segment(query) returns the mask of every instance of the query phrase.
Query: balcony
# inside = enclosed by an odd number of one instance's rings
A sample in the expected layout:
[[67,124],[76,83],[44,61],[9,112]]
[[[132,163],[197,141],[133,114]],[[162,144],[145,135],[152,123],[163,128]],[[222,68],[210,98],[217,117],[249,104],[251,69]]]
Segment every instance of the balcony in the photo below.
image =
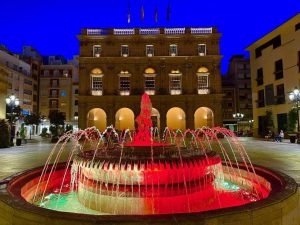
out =
[[130,90],[120,90],[119,93],[119,95],[124,96],[129,96],[130,94]]
[[206,94],[210,94],[210,89],[208,88],[198,88],[198,94],[201,95]]
[[96,96],[102,96],[103,95],[103,91],[99,89],[92,89],[91,91],[91,95]]

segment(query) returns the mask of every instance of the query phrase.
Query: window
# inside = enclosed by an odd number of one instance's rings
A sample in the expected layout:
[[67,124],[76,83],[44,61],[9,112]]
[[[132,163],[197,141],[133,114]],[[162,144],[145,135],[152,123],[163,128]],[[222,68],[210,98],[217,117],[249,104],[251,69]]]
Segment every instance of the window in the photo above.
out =
[[275,73],[274,71],[275,75],[275,79],[277,80],[283,78],[283,63],[281,58],[279,61],[278,59],[275,63]]
[[265,93],[266,97],[265,101],[266,105],[273,105],[274,103],[274,89],[273,84],[269,84],[271,85],[266,85],[265,88]]
[[170,94],[173,95],[180,95],[182,93],[181,80],[182,74],[178,71],[180,70],[173,70],[169,75],[169,86]]
[[120,95],[130,95],[130,77],[128,76],[120,76],[119,79],[119,85]]
[[58,89],[50,89],[50,98],[58,98]]
[[97,96],[101,96],[103,93],[103,81],[102,83],[103,74],[102,70],[98,68],[94,68],[91,72],[91,86],[90,84],[91,90],[91,95]]
[[146,56],[150,57],[154,56],[154,46],[152,45],[146,45]]
[[53,73],[54,76],[57,77],[60,75],[59,70],[54,70]]
[[258,99],[257,104],[258,102],[258,107],[264,107],[265,105],[264,94],[264,90],[259,90],[258,93]]
[[38,91],[38,87],[35,83],[34,86],[34,91]]
[[23,90],[23,93],[27,95],[32,95],[32,91],[30,90],[25,90],[27,89]]
[[49,100],[49,108],[58,108],[58,100]]
[[284,88],[284,84],[279,84],[281,85],[277,85],[276,88],[277,94],[276,99],[276,103],[279,104],[284,104],[285,102],[285,95]]
[[75,89],[74,92],[74,94],[79,94],[79,90],[77,89]]
[[43,73],[44,76],[49,76],[49,70],[44,70]]
[[94,45],[93,48],[93,57],[100,57],[101,56],[101,52],[102,50],[101,45]]
[[263,78],[263,68],[259,68],[257,71],[257,77],[256,82],[257,80],[257,86],[262,85],[263,85],[263,81],[264,83]]
[[178,55],[177,44],[171,44],[170,47],[169,52],[170,56],[177,56]]
[[103,93],[103,86],[102,77],[104,76],[100,75],[92,75],[91,80],[91,94],[95,96],[101,96]]
[[155,77],[153,76],[147,76],[149,77],[145,77],[144,84],[144,88],[145,92],[149,95],[154,95],[155,93]]
[[32,81],[27,79],[24,79],[24,83],[30,85],[32,85]]
[[78,100],[75,100],[74,105],[77,106],[78,104]]
[[198,55],[201,56],[205,56],[206,54],[206,44],[198,44]]
[[129,49],[128,45],[121,45],[121,56],[125,57],[129,56]]
[[245,78],[245,74],[241,72],[238,74],[238,78],[240,79],[244,79]]
[[50,79],[50,83],[51,87],[58,87],[59,85],[59,80],[55,79],[51,80]]
[[202,74],[204,75],[200,74],[202,75],[198,75],[198,94],[207,94],[209,93],[208,82],[208,74]]
[[65,77],[69,77],[69,71],[67,70],[63,70],[63,76]]
[[299,30],[300,28],[300,23],[297,23],[295,26],[295,31]]

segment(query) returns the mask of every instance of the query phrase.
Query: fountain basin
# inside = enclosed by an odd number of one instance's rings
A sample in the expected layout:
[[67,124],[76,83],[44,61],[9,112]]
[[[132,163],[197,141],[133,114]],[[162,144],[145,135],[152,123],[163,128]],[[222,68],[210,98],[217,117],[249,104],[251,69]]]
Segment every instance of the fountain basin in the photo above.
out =
[[[120,224],[118,223],[129,224],[189,224],[275,224],[296,225],[299,220],[299,195],[298,186],[292,178],[284,174],[273,171],[259,166],[255,166],[255,170],[262,184],[271,186],[272,190],[268,198],[248,204],[236,207],[225,208],[203,212],[156,215],[149,215],[145,216],[141,215],[103,215],[99,216],[73,213],[60,212],[38,207],[29,203],[25,200],[31,198],[37,184],[42,168],[33,169],[1,181],[0,204],[0,224],[7,225],[21,225],[25,224],[32,225],[43,224],[47,225],[62,224],[101,224]],[[57,166],[56,171],[63,169],[65,165],[61,164]],[[57,182],[59,182],[59,172],[57,175]],[[244,170],[243,165],[238,165]],[[249,173],[245,169],[243,173]],[[224,170],[226,175],[226,167]]]

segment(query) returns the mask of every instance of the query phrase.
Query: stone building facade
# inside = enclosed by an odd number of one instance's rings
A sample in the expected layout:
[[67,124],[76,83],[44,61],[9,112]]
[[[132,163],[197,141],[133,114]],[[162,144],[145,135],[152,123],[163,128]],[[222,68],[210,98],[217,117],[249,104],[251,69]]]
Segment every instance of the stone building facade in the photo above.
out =
[[[238,130],[242,132],[252,132],[253,115],[252,114],[252,99],[251,82],[250,63],[250,59],[245,57],[244,55],[233,55],[230,60],[227,74],[222,77],[222,87],[224,95],[223,102],[223,126],[236,131]],[[241,113],[245,116],[243,118],[238,120],[232,116],[236,113]]]
[[263,137],[271,130],[277,133],[281,130],[285,131],[291,131],[288,125],[288,114],[295,104],[289,100],[289,93],[293,91],[296,88],[300,89],[300,13],[299,13],[250,45],[247,49],[250,53],[251,76],[252,88],[253,117],[254,121],[254,135]]
[[215,28],[145,28],[143,29],[83,29],[78,37],[80,42],[79,73],[79,127],[95,126],[102,130],[107,126],[112,125],[118,130],[135,128],[134,118],[139,114],[141,95],[145,92],[149,94],[151,99],[153,108],[152,117],[154,125],[162,129],[166,127],[174,129],[181,129],[218,126],[222,126],[222,97],[220,67],[221,58],[219,44],[220,35]]

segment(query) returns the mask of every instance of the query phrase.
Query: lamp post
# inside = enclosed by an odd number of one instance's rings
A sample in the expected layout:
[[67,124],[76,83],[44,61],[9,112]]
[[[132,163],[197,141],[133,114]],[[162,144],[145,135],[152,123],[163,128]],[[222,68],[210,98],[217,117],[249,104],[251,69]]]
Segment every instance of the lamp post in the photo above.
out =
[[237,134],[239,134],[239,122],[243,117],[244,119],[244,114],[242,113],[234,113],[233,116],[234,119],[237,119]]
[[297,119],[297,141],[298,145],[300,143],[299,136],[300,127],[299,122],[299,105],[300,97],[300,93],[299,89],[295,88],[292,92],[289,93],[289,98],[291,101],[296,103]]
[[17,96],[14,95],[12,95],[6,98],[6,104],[9,106],[10,110],[10,117],[9,119],[11,131],[10,141],[10,145],[13,146],[14,144],[13,142],[14,138],[14,134],[15,136],[14,131],[15,133],[13,126],[13,113],[14,107],[19,105],[20,103],[19,99],[15,97]]

